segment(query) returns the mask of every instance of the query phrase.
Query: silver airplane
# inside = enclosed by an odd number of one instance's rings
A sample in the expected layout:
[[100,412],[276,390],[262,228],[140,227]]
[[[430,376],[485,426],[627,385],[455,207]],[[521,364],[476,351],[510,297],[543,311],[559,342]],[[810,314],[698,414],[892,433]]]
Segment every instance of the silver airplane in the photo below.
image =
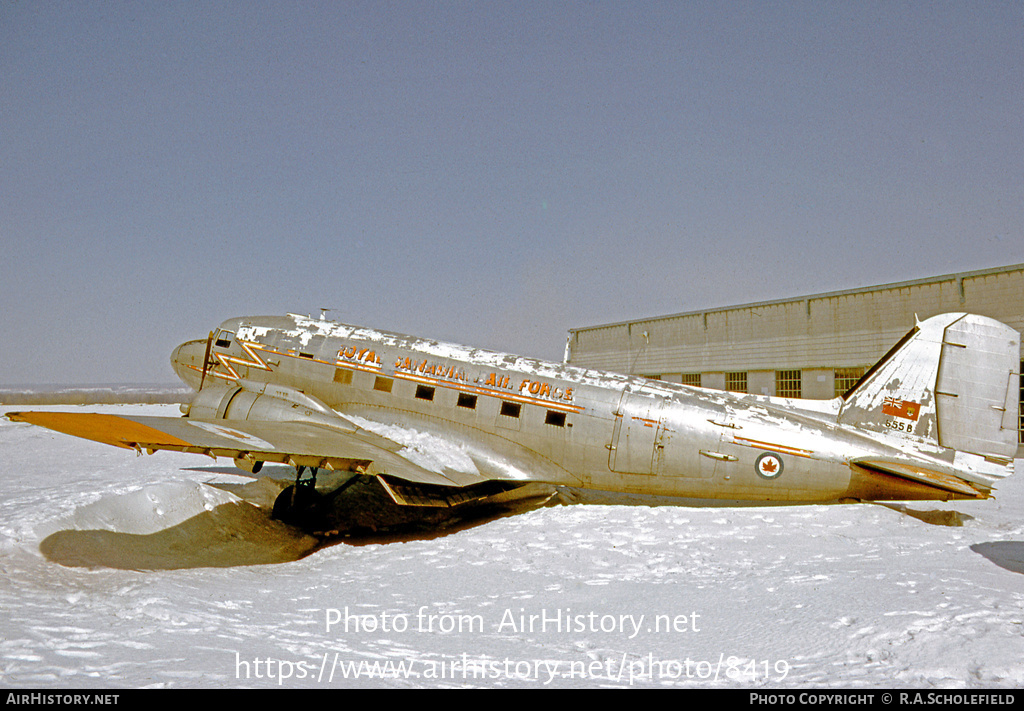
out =
[[180,418],[63,412],[9,412],[6,417],[139,452],[170,450],[232,458],[240,469],[255,474],[267,462],[295,467],[295,483],[282,490],[272,515],[312,530],[385,526],[398,522],[438,520],[471,505],[562,492],[571,497],[600,491],[686,505],[782,504],[989,498],[996,482],[1012,473],[1017,441],[1020,333],[990,318],[956,312],[921,321],[845,395],[827,402],[716,391],[558,364],[300,316],[235,318],[222,323],[207,339],[185,342],[170,357],[179,377],[197,391]]

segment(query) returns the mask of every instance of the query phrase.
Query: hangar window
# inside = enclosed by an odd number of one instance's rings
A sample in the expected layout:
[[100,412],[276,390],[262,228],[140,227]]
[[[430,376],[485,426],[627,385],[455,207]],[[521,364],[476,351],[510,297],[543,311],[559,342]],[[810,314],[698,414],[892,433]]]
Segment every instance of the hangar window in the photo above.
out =
[[545,423],[553,426],[564,427],[566,423],[566,413],[557,411],[548,410],[546,414]]
[[457,406],[469,409],[475,409],[477,402],[477,396],[465,393],[458,393]]
[[726,390],[731,392],[746,393],[747,391],[747,372],[728,372],[725,374]]
[[415,396],[417,399],[421,399],[430,401],[434,400],[435,388],[433,387],[422,385],[418,385],[416,391]]
[[864,374],[866,369],[863,367],[858,368],[837,368],[834,372],[834,396],[838,397],[842,396],[850,390],[860,379]]
[[521,411],[521,404],[504,401],[501,402],[500,414],[508,417],[519,418]]
[[797,398],[801,397],[801,370],[784,370],[782,371],[776,371],[776,395],[780,397]]
[[[1019,443],[1024,444],[1024,376],[1022,376],[1020,382],[1020,395],[1019,418],[1019,437],[1018,439]],[[1024,359],[1021,362],[1021,372],[1024,373]]]
[[335,383],[348,385],[352,383],[352,372],[341,368],[336,368],[333,380]]
[[701,377],[700,373],[684,373],[681,377],[682,384],[691,386],[700,387],[701,383]]
[[375,378],[374,389],[375,390],[388,393],[392,393],[393,380],[385,377],[378,376]]

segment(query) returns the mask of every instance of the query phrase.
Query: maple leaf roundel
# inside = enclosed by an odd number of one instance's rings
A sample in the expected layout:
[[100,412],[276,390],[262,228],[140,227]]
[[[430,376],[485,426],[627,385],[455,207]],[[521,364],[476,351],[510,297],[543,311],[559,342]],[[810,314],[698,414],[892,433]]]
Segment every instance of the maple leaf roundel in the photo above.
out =
[[776,479],[782,473],[784,466],[781,457],[771,452],[765,452],[758,457],[755,463],[755,471],[762,477],[768,479]]

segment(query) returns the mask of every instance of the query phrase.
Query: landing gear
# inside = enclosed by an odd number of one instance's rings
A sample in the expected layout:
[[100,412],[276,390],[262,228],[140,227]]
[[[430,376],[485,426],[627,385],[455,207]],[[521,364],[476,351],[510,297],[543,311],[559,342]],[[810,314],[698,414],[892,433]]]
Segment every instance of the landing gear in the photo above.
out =
[[[318,514],[318,505],[323,497],[316,489],[316,478],[318,469],[314,467],[298,466],[295,484],[289,486],[282,491],[275,501],[272,512],[272,518],[287,523],[300,526],[308,525],[314,521]],[[310,476],[304,479],[303,475],[308,469]]]
[[279,494],[273,506],[272,517],[320,538],[327,539],[340,535],[407,534],[426,531],[435,532],[440,529],[501,515],[514,509],[525,510],[542,505],[550,498],[551,491],[531,492],[514,482],[487,482],[457,490],[446,487],[413,484],[396,480],[386,482],[383,477],[368,475],[356,470],[326,471],[320,490],[316,489],[318,468],[311,466],[297,466],[296,480]]

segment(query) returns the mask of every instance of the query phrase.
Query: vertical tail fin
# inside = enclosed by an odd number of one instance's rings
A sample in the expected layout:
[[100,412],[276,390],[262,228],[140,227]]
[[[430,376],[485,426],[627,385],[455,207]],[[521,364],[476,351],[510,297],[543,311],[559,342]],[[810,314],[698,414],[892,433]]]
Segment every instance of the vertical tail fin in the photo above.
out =
[[897,430],[933,442],[942,447],[981,456],[990,461],[1010,465],[1017,449],[1020,346],[1020,333],[991,318],[968,314],[956,313],[936,316],[919,323],[843,397],[838,422],[876,431]]

